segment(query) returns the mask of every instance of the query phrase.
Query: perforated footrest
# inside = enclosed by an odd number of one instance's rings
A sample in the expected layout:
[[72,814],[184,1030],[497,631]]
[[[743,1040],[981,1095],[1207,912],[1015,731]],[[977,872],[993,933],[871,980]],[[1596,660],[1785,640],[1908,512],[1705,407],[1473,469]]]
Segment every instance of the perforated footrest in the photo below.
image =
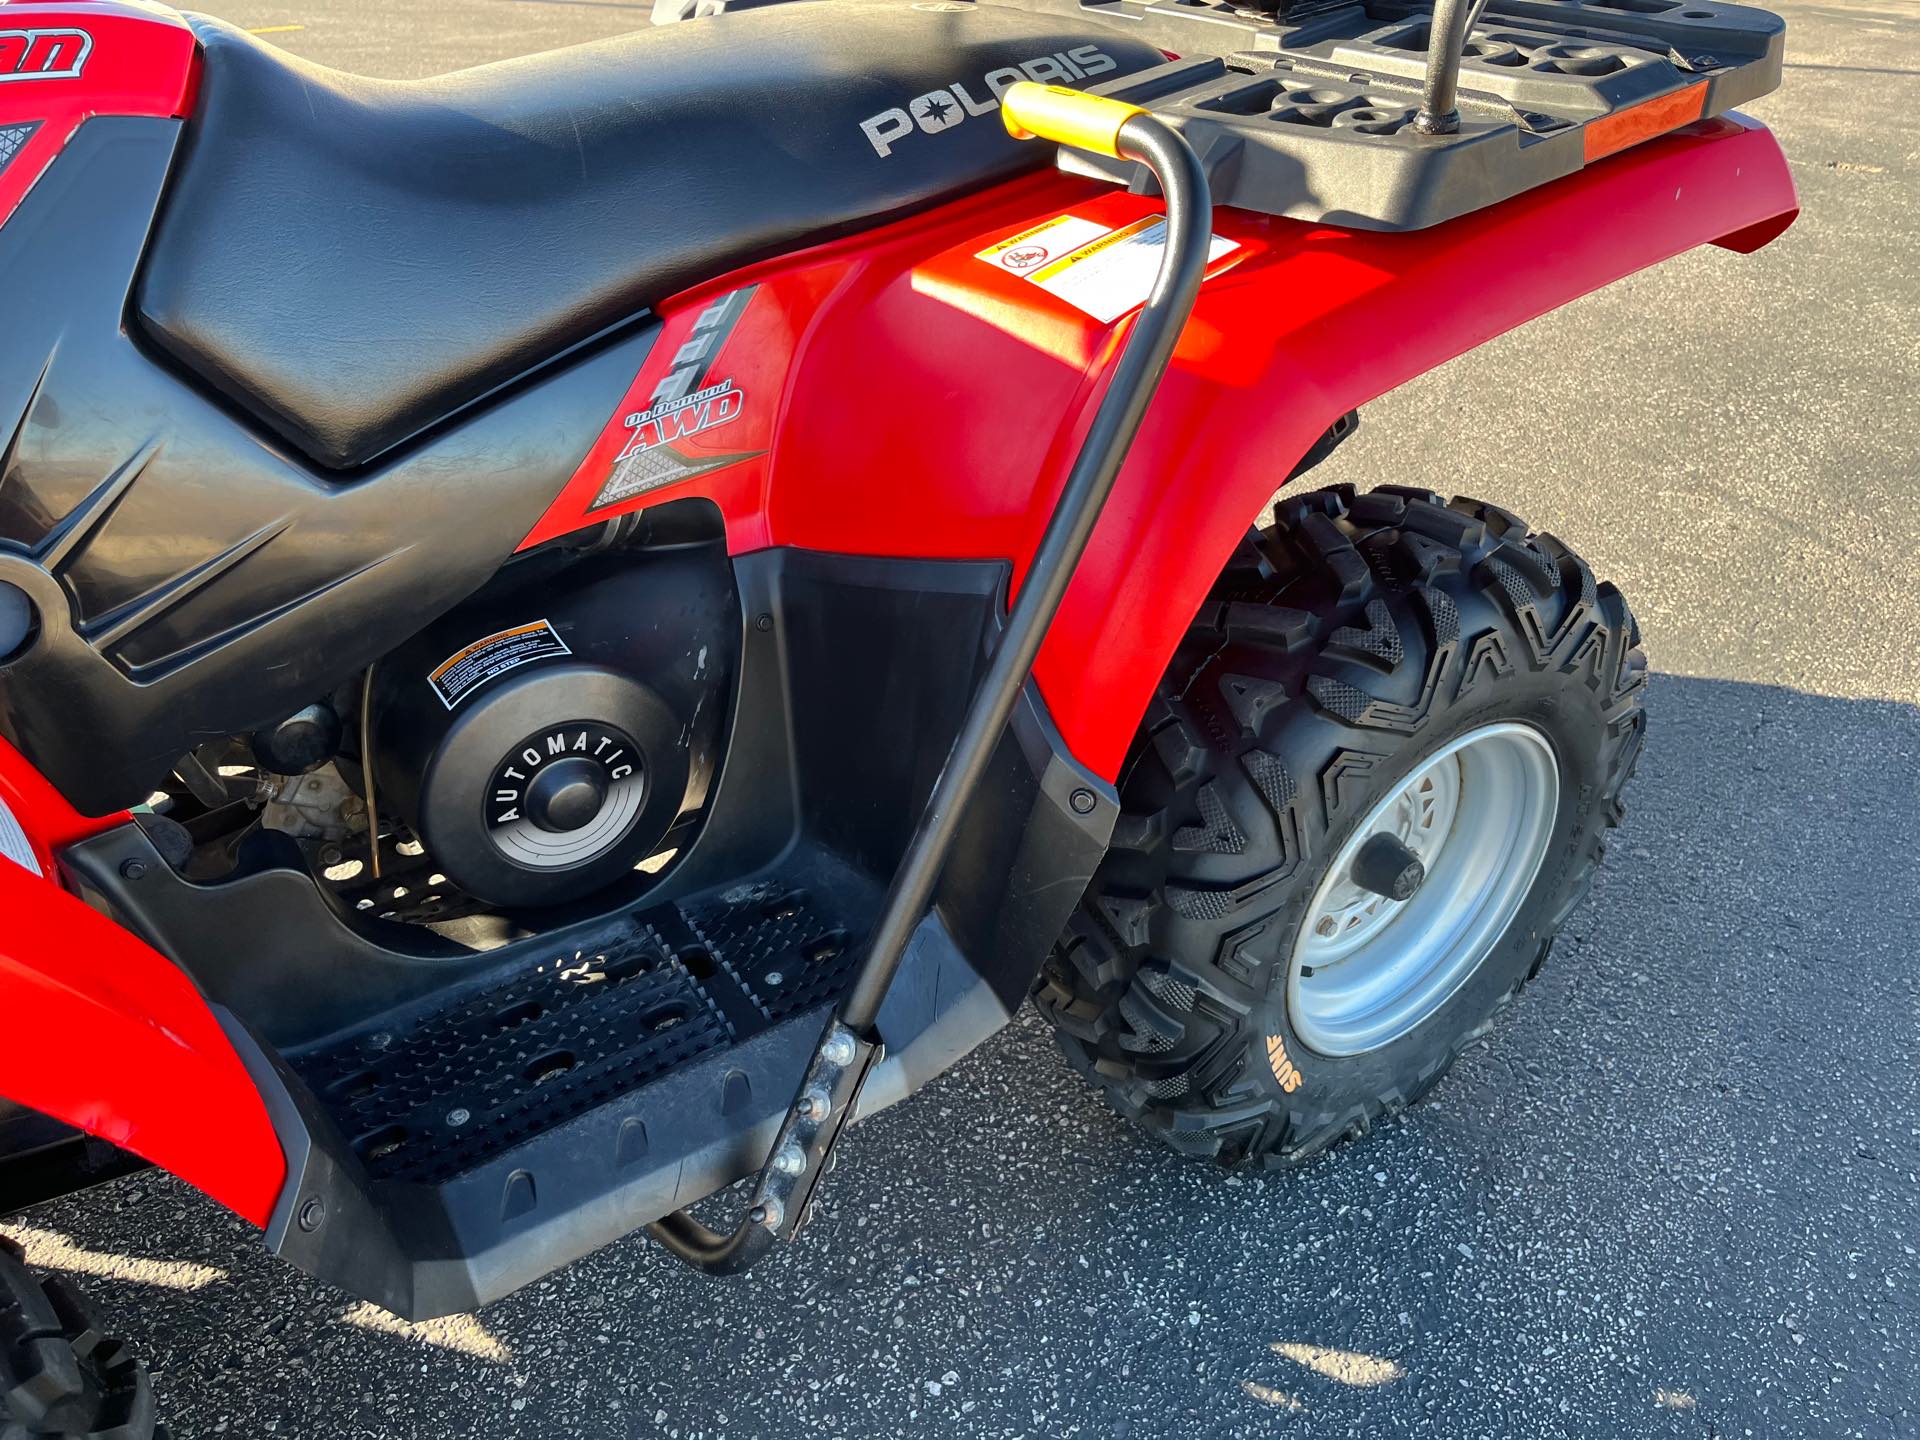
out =
[[850,902],[845,878],[818,871],[747,885],[625,918],[584,941],[557,942],[547,953],[524,952],[512,973],[450,999],[441,1008],[339,1041],[293,1062],[373,1181],[441,1185],[559,1125],[838,997],[850,975],[864,908]]
[[529,1137],[729,1042],[731,1032],[709,997],[645,924],[635,924],[630,933],[591,950],[556,954],[529,972],[483,992],[399,1035],[383,1030],[310,1060],[302,1070],[373,1178],[437,1184]]
[[850,977],[854,956],[848,928],[823,912],[817,899],[799,887],[770,886],[689,908],[686,919],[697,935],[724,963],[770,1023],[837,998]]

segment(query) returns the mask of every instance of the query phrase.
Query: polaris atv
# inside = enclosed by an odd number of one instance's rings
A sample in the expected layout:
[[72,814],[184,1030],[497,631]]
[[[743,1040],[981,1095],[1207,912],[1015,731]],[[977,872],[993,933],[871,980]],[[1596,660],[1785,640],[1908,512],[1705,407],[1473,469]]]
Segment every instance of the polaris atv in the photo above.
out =
[[[410,1319],[478,1307],[640,1227],[700,1270],[739,1272],[802,1228],[849,1121],[906,1097],[993,1035],[1031,995],[1077,1069],[1151,1136],[1222,1165],[1294,1165],[1420,1098],[1529,977],[1588,888],[1642,739],[1644,661],[1628,604],[1563,544],[1497,507],[1401,484],[1274,495],[1349,435],[1365,400],[1526,319],[1702,241],[1751,252],[1787,228],[1797,201],[1777,143],[1730,109],[1778,82],[1781,21],[1719,0],[1365,0],[1259,9],[1212,0],[800,0],[699,17],[606,42],[404,85],[337,74],[143,0],[29,0],[0,17],[0,1202],[5,1211],[150,1162],[249,1218],[288,1262]],[[149,1436],[151,1385],[65,1288],[36,1284],[9,1244],[0,1255],[0,1434]],[[749,1179],[737,1224],[713,1230],[685,1207]]]

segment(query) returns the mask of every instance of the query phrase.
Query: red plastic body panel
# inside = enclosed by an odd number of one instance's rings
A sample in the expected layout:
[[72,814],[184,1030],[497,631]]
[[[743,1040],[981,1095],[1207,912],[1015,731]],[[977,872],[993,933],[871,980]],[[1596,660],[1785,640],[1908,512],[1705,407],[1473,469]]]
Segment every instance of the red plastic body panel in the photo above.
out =
[[[976,253],[1059,213],[1119,226],[1157,209],[1158,201],[1060,175],[1041,175],[910,220],[705,284],[661,307],[666,330],[618,415],[525,544],[531,545],[627,510],[695,494],[720,504],[735,552],[773,545],[878,555],[1011,560],[1017,578],[1032,554],[1127,322],[1103,323]],[[1555,184],[1425,232],[1372,234],[1221,210],[1215,228],[1239,247],[1217,262],[1036,667],[1040,687],[1072,753],[1103,777],[1116,778],[1152,688],[1224,560],[1296,461],[1338,415],[1512,327],[1629,273],[1709,241],[1750,249],[1790,223],[1798,202],[1778,143],[1757,123],[1730,116],[1643,143]],[[738,413],[676,446],[716,469],[599,509],[594,501],[660,383],[686,355],[709,304],[750,284],[758,288],[704,376],[726,378],[742,395]]]
[[285,1160],[260,1093],[215,1017],[192,982],[171,961],[57,886],[6,860],[0,864],[0,1046],[5,1052],[3,1091],[8,1098],[99,1136],[176,1174],[259,1226],[267,1224],[285,1179]]
[[81,123],[98,115],[177,117],[188,114],[197,83],[198,50],[194,35],[175,11],[133,0],[68,0],[62,3],[25,3],[0,3],[0,126],[37,122],[38,128],[0,175],[0,224],[4,222]]
[[56,876],[55,854],[63,847],[126,821],[126,811],[103,817],[86,817],[75,810],[61,794],[6,741],[0,738],[0,798],[22,826],[35,851],[43,875]]

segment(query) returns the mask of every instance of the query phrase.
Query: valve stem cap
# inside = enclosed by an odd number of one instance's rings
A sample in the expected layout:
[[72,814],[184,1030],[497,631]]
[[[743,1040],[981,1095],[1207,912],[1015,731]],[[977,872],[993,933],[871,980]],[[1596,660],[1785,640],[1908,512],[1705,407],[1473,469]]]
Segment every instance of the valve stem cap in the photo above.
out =
[[1370,891],[1397,902],[1406,901],[1414,895],[1426,878],[1424,866],[1418,856],[1397,836],[1379,832],[1361,846],[1352,863],[1349,872],[1353,882]]

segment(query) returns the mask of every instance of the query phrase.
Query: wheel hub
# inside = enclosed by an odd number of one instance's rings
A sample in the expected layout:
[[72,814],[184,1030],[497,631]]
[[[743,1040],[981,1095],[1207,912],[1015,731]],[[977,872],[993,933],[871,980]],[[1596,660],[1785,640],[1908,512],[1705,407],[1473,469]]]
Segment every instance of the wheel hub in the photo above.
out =
[[1291,959],[1287,998],[1295,1031],[1309,1047],[1329,1055],[1353,1055],[1380,1048],[1406,1034],[1438,1010],[1474,972],[1505,934],[1522,906],[1549,847],[1559,800],[1558,763],[1544,734],[1528,724],[1502,723],[1477,728],[1449,743],[1375,805],[1342,847],[1312,898]]

